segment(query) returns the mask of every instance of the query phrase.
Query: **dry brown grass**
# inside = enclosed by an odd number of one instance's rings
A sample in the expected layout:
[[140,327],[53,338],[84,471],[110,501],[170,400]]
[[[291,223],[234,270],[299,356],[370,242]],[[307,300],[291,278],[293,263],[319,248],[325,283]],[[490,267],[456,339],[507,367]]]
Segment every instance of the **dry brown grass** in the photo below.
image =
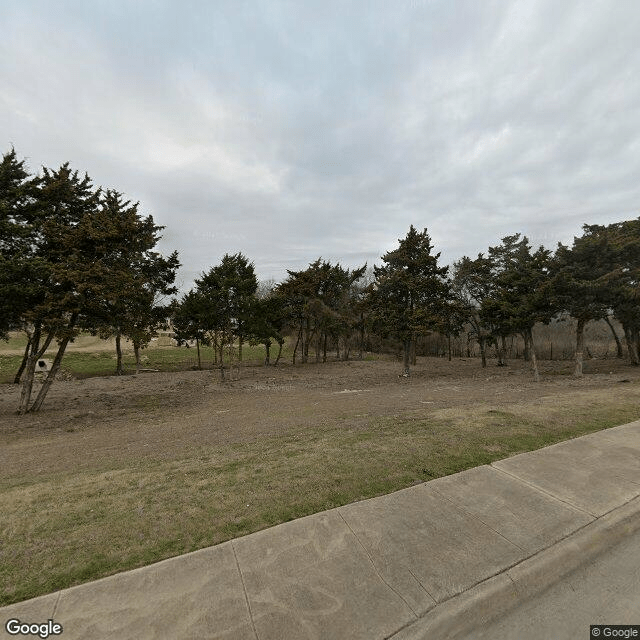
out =
[[411,381],[398,380],[394,363],[361,363],[246,373],[239,384],[221,385],[202,372],[121,380],[88,381],[60,384],[48,413],[22,421],[5,413],[6,423],[0,430],[0,540],[0,603],[6,604],[217,543],[300,516],[390,491],[602,428],[638,418],[638,376],[634,370],[619,369],[633,381],[621,385],[622,374],[596,374],[582,381],[551,374],[538,386],[531,384],[526,369],[512,364],[511,370],[479,370],[476,363],[447,364],[424,360]]

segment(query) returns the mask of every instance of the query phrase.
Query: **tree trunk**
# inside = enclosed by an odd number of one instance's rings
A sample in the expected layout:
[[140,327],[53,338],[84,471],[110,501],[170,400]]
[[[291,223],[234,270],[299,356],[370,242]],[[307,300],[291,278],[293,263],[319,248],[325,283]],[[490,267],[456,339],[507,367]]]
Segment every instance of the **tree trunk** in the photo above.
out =
[[224,349],[225,341],[227,340],[227,336],[224,331],[221,332],[220,341],[219,361],[220,375],[220,379],[223,383],[225,380],[225,374],[224,353]]
[[[70,336],[66,336],[60,344],[50,371],[49,372],[33,404],[29,409],[29,412],[35,412],[39,411],[51,385],[60,367],[65,350],[70,340]],[[75,323],[75,318],[72,322],[72,327]]]
[[496,339],[496,348],[498,363],[497,361],[497,366],[500,367],[506,366],[505,361],[506,344],[504,336],[501,336],[500,339]]
[[42,346],[40,346],[41,332],[41,326],[34,327],[34,331],[29,337],[30,351],[26,366],[24,373],[25,377],[22,381],[22,385],[20,403],[18,413],[24,415],[29,409],[29,405],[32,392],[35,373],[35,369],[37,361],[42,358],[49,346],[54,336],[53,331],[48,334]]
[[412,341],[411,338],[403,340],[403,345],[404,352],[403,365],[403,377],[410,377],[410,362]]
[[278,341],[279,345],[279,349],[276,360],[274,364],[274,366],[277,366],[279,362],[281,355],[284,342],[284,340],[280,340]]
[[299,343],[301,339],[303,332],[303,327],[301,326],[299,330],[296,343],[294,348],[292,361],[293,365],[295,365],[296,359],[296,355]]
[[326,363],[327,357],[327,340],[328,338],[326,333],[324,334],[323,349],[323,363]]
[[20,402],[18,410],[19,414],[23,415],[28,411],[35,373],[35,368],[38,357],[38,352],[40,348],[41,329],[40,325],[36,325],[33,332],[29,337],[30,352],[29,353],[26,366],[26,375],[22,383]]
[[450,363],[452,359],[451,340],[451,334],[449,333],[447,333],[448,353],[448,360]]
[[270,350],[271,342],[272,341],[268,340],[264,342],[264,343],[266,354],[264,364],[265,366],[269,366],[270,362]]
[[27,344],[25,350],[22,361],[14,379],[14,384],[19,384],[24,370],[28,361],[30,344],[30,338],[28,338]]
[[583,361],[584,337],[585,319],[579,318],[577,322],[576,337],[575,367],[574,375],[577,377],[583,377]]
[[359,349],[359,359],[361,360],[363,359],[364,345],[364,338],[365,334],[364,323],[364,318],[362,313],[360,318],[361,322],[360,334]]
[[415,336],[412,336],[411,343],[411,363],[414,367],[416,364],[416,345],[417,341]]
[[530,361],[531,358],[530,353],[529,336],[528,332],[526,332],[521,335],[523,335],[524,343],[524,352],[523,357],[526,362]]
[[135,359],[136,369],[136,374],[139,374],[140,368],[140,347],[139,343],[135,339],[133,342]]
[[534,375],[534,381],[539,383],[540,379],[539,372],[538,368],[534,342],[533,341],[532,331],[530,328],[527,332],[527,343],[529,346],[529,351],[530,357],[532,364],[532,368]]
[[322,332],[318,332],[318,333],[315,345],[315,358],[316,364],[320,362],[321,353],[322,337]]
[[632,331],[628,327],[623,325],[625,335],[625,339],[627,344],[630,364],[631,364],[637,367],[640,363],[638,356],[638,352],[636,346],[635,340],[633,338]]
[[121,335],[120,331],[117,331],[115,338],[116,346],[116,354],[117,358],[116,367],[116,375],[123,375],[124,373],[122,363]]
[[242,363],[242,352],[243,340],[243,336],[239,334],[238,337],[239,344],[238,351],[238,361]]
[[29,356],[26,367],[25,377],[22,383],[20,402],[18,410],[19,414],[24,415],[28,410],[33,384],[37,359],[33,354]]
[[201,363],[201,359],[200,342],[198,337],[196,337],[197,356],[198,366],[198,370],[202,369]]
[[350,349],[349,342],[348,338],[345,337],[342,350],[342,355],[341,360],[344,361],[349,361],[350,355]]
[[605,321],[609,327],[613,335],[616,345],[617,353],[616,358],[623,358],[623,350],[621,342],[614,327],[609,318],[610,317],[604,317]]
[[485,338],[479,338],[479,341],[478,339],[481,354],[481,358],[482,368],[486,368],[487,364],[486,359],[486,345]]
[[311,340],[311,336],[310,321],[311,320],[307,319],[305,330],[303,335],[302,354],[302,363],[305,364],[308,362],[308,358],[309,344]]

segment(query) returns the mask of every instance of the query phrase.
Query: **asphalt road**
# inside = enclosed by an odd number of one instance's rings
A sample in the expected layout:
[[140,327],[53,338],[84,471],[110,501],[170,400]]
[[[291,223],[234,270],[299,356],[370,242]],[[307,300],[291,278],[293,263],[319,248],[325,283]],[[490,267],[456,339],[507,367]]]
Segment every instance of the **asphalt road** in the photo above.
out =
[[[640,531],[595,559],[592,563],[577,570],[542,594],[522,604],[494,623],[465,636],[467,640],[590,640],[590,625],[638,625],[638,633],[636,638],[640,638]],[[609,635],[603,630],[598,637],[605,638],[635,637],[622,635]]]

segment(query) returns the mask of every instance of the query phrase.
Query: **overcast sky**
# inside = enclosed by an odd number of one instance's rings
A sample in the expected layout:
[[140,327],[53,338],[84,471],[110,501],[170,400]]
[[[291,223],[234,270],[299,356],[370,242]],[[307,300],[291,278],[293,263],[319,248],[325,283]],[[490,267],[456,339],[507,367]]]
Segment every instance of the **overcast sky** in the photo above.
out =
[[350,266],[377,262],[413,226],[427,228],[444,263],[485,250],[507,234],[522,232],[550,249],[579,235],[582,223],[604,224],[640,216],[640,2],[636,0],[459,0],[301,1],[24,0],[0,2],[0,152],[14,148],[34,172],[66,162],[91,176],[95,184],[121,191],[165,227],[162,251],[178,250],[183,266],[178,279],[184,288],[227,253],[242,252],[254,261],[259,278],[280,280],[320,256]]

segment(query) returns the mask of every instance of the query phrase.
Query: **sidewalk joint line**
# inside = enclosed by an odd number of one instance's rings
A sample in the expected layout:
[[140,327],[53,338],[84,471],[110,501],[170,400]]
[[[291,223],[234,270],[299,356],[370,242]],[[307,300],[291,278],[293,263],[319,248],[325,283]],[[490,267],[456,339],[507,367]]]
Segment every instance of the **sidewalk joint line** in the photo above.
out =
[[252,612],[244,579],[235,548],[234,541],[232,539],[231,544],[232,549],[238,572],[240,577],[248,612],[253,630],[256,640],[260,640],[259,639]]
[[518,481],[543,494],[557,501],[583,513],[593,518],[598,519],[597,515],[569,502],[568,500],[564,500],[534,484],[510,472],[498,467],[493,466],[493,462],[490,466],[497,471],[517,480]]
[[445,598],[437,603],[438,606],[460,596],[466,592],[483,584],[502,574],[506,574],[512,582],[513,580],[509,572],[516,567],[536,557],[542,555],[549,550],[570,538],[582,533],[586,529],[593,526],[597,523],[602,521],[604,517],[626,506],[636,500],[640,500],[640,496],[637,496],[599,516],[595,517],[595,519],[582,525],[575,530],[565,535],[558,540],[528,555],[520,560],[514,562],[508,566],[491,574],[486,577],[475,582],[458,592]]
[[429,597],[433,600],[434,604],[434,606],[437,605],[437,601],[424,586],[421,581],[413,572],[410,568],[411,567],[406,567],[407,570]]
[[[607,515],[618,509],[622,508],[635,500],[640,500],[640,495],[629,500],[622,505],[615,507],[601,516],[596,517],[593,521],[585,524],[559,540],[516,562],[507,567],[492,574],[472,584],[458,592],[445,598],[436,604],[435,607],[419,617],[423,619],[430,615],[437,613],[441,606],[447,603],[463,596],[467,592],[475,588],[480,588],[488,584],[499,576],[504,574],[511,581],[518,594],[518,587],[510,573],[511,570],[538,556],[541,556],[562,542],[601,521]],[[407,628],[412,626],[415,622],[410,622],[403,625],[384,640],[391,640]],[[563,573],[564,576],[570,575],[573,570]]]
[[[513,584],[517,592],[517,586],[510,573],[511,570],[529,560],[542,554],[577,533],[599,521],[602,517],[597,517],[596,519],[583,525],[552,544],[528,555],[521,559],[515,561],[509,565],[492,573],[485,577],[478,580],[463,588],[459,591],[445,597],[441,600],[437,602],[435,607],[421,615],[419,620],[435,612],[447,603],[461,597],[469,591],[487,584],[501,575],[506,575]],[[410,627],[415,622],[408,622],[390,635],[384,640],[390,640],[406,628]]]
[[518,589],[517,585],[513,579],[513,578],[510,573],[510,570],[514,567],[512,567],[505,572],[507,576],[513,585],[516,592],[518,595]]
[[463,505],[457,503],[452,499],[442,493],[436,488],[432,488],[430,489],[452,504],[453,507],[465,513],[474,519],[478,521],[509,543],[524,553],[527,553],[527,550],[511,540],[488,524],[479,516],[471,512]]
[[59,591],[56,600],[51,616],[52,620],[55,616],[61,597],[63,591]]
[[[390,585],[380,573],[372,557],[367,549],[341,513],[339,509],[337,509],[338,514],[354,537],[359,545],[365,553],[375,572],[383,583],[397,595],[406,605],[415,617],[418,620],[420,617],[407,601],[394,587]],[[418,583],[428,596],[436,603],[435,599],[430,594],[418,580]],[[415,578],[416,577],[411,574]]]

